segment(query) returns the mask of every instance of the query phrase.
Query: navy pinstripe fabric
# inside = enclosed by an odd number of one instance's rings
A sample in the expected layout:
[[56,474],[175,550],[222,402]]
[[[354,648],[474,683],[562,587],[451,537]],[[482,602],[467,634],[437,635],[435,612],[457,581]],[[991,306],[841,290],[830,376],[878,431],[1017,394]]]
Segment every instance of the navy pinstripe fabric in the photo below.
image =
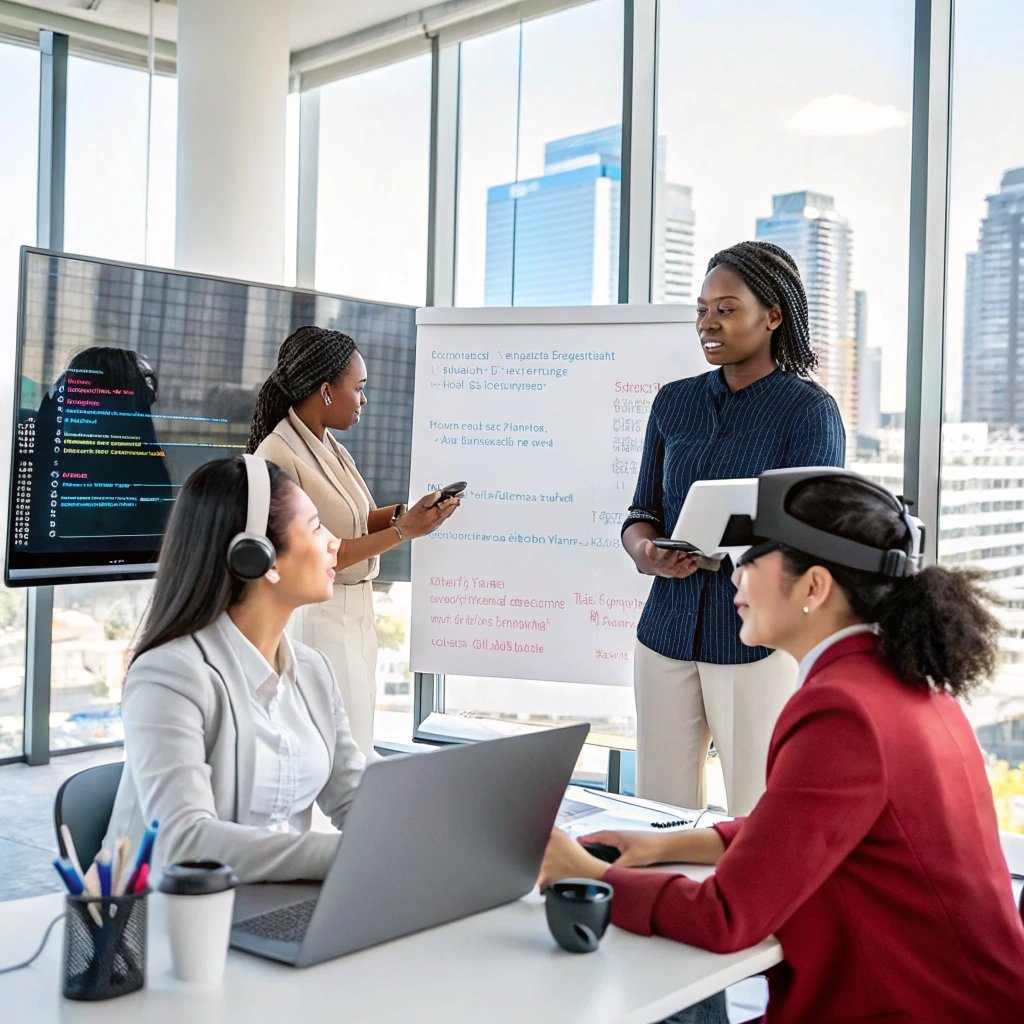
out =
[[[794,374],[780,369],[732,394],[719,370],[664,385],[652,405],[638,480],[631,511],[647,511],[658,518],[666,535],[672,531],[690,485],[697,480],[756,477],[768,469],[809,466],[843,466],[845,455],[845,432],[835,399]],[[666,657],[720,664],[742,664],[759,660],[771,653],[764,647],[746,647],[737,639],[741,623],[732,604],[736,592],[727,572],[698,572],[682,580],[656,577],[638,626],[638,641]]]

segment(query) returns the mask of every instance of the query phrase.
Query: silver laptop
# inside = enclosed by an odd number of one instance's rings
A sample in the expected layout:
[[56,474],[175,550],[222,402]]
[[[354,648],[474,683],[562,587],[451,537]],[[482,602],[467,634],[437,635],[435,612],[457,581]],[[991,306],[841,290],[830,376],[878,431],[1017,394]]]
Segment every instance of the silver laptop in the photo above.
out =
[[242,885],[237,892],[231,938],[232,947],[297,966],[306,966],[513,901],[530,891],[535,883],[550,831],[590,726],[582,724],[415,754],[390,756],[369,764],[347,817],[336,857],[322,883]]

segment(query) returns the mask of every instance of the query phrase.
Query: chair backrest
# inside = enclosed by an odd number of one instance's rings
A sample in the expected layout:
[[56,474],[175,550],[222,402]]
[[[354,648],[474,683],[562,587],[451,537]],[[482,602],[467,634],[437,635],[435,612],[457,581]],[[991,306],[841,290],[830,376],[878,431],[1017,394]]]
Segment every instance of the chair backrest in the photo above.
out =
[[68,856],[60,828],[63,823],[68,826],[83,870],[87,870],[101,848],[111,815],[123,768],[122,761],[84,769],[64,781],[57,792],[54,803],[54,825],[61,856]]

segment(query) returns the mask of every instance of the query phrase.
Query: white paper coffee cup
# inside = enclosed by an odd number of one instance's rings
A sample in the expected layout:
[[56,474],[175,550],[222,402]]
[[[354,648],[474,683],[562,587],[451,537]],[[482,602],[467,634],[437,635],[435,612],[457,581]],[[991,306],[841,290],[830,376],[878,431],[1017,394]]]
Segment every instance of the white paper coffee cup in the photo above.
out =
[[212,861],[178,863],[168,866],[163,875],[159,887],[166,901],[173,974],[180,980],[192,984],[212,987],[222,983],[231,925],[237,876],[229,866]]

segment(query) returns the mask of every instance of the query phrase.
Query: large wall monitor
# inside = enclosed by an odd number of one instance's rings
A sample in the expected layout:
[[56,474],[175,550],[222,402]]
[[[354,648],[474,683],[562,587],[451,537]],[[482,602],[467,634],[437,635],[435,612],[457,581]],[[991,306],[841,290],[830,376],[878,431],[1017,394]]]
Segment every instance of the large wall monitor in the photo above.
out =
[[[373,493],[383,505],[408,496],[415,341],[414,308],[55,253],[27,247],[22,248],[10,499],[4,580],[9,586],[134,578],[152,576],[167,517],[181,483],[200,463],[244,451],[257,389],[274,368],[278,346],[296,326],[311,323],[352,334],[367,361],[370,402],[362,425],[338,437],[354,455]],[[409,578],[406,545],[384,564],[384,578]]]

